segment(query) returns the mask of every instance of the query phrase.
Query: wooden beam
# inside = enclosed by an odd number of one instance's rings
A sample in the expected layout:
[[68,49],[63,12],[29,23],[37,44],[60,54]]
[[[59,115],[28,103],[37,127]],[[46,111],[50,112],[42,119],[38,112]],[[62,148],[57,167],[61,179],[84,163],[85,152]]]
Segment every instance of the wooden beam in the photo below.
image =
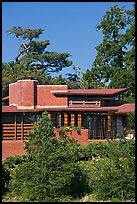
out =
[[112,115],[111,117],[110,113],[108,113],[108,131],[111,131],[111,119]]
[[23,140],[24,139],[23,134],[23,113],[21,116],[21,140]]
[[61,126],[61,114],[58,115],[59,119],[59,120],[58,124],[60,128]]
[[16,129],[17,125],[16,120],[16,114],[14,118],[14,122],[15,134],[15,140],[17,140],[17,127]]

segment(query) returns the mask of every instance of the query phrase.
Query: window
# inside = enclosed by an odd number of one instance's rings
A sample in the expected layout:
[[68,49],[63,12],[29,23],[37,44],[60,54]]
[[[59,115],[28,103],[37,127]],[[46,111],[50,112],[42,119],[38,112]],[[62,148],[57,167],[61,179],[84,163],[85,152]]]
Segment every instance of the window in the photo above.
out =
[[76,112],[74,116],[75,118],[74,126],[78,126],[78,114]]
[[3,114],[2,119],[3,124],[14,124],[15,120],[15,114],[11,113],[5,113],[7,114]]
[[114,100],[119,101],[120,99],[120,95],[116,95],[114,98]]

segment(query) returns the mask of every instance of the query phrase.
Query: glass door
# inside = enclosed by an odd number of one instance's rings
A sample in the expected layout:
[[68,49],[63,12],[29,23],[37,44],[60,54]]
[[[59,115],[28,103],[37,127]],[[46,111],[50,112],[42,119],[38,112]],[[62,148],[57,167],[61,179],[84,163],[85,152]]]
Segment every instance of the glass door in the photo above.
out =
[[89,130],[89,139],[93,139],[93,134],[94,126],[93,115],[88,115],[87,118],[87,126]]

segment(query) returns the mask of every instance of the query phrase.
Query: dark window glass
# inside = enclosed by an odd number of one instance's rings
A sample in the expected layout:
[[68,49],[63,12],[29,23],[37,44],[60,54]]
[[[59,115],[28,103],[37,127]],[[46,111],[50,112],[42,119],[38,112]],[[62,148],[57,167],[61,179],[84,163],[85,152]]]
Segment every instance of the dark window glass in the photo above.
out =
[[3,124],[14,124],[15,122],[15,115],[12,113],[8,113],[10,114],[7,113],[5,114],[3,114],[2,119]]
[[78,114],[76,112],[74,116],[75,117],[75,121],[74,125],[77,126],[78,126]]
[[71,126],[71,115],[72,114],[68,113],[68,126]]
[[64,126],[64,114],[61,114],[61,126]]
[[24,113],[23,116],[23,123],[26,124],[32,124],[37,121],[40,116],[41,118],[41,114],[29,113]]

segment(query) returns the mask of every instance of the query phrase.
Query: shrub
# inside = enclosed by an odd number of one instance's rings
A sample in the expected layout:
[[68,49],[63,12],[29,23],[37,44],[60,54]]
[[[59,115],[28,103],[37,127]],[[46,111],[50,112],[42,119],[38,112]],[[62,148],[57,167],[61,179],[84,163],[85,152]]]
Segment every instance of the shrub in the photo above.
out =
[[90,182],[89,182],[92,193],[94,193],[99,197],[97,198],[105,200],[117,198],[121,200],[134,199],[135,199],[135,160],[133,157],[131,160],[125,159],[111,158],[106,158],[104,159],[96,159],[93,161],[91,161],[92,165],[90,167],[90,171],[88,168],[89,179],[90,177]]
[[10,174],[8,170],[2,165],[2,196],[4,196],[8,190],[8,186],[10,179]]
[[21,195],[24,201],[42,201],[47,202],[64,200],[67,196],[68,200],[71,197],[80,196],[87,192],[88,188],[88,183],[87,179],[86,174],[77,164],[78,150],[78,146],[75,141],[71,142],[67,136],[62,134],[60,139],[56,139],[54,132],[54,127],[46,112],[44,112],[39,120],[35,123],[34,127],[30,133],[29,132],[28,142],[26,142],[25,147],[27,153],[25,161],[17,166],[16,171],[14,177],[10,183],[10,189],[17,195]]
[[16,165],[20,164],[25,161],[26,156],[25,155],[21,156],[9,157],[4,160],[3,160],[2,164],[3,162],[4,167],[10,169],[10,168],[14,168]]
[[119,158],[124,157],[131,157],[131,156],[135,157],[135,140],[133,139],[129,140],[116,140],[100,142],[94,142],[87,145],[79,146],[79,160],[87,160],[95,157],[106,158],[111,158],[115,157]]
[[134,129],[135,129],[135,112],[130,112],[132,113],[128,113],[128,118],[129,124],[129,128]]

